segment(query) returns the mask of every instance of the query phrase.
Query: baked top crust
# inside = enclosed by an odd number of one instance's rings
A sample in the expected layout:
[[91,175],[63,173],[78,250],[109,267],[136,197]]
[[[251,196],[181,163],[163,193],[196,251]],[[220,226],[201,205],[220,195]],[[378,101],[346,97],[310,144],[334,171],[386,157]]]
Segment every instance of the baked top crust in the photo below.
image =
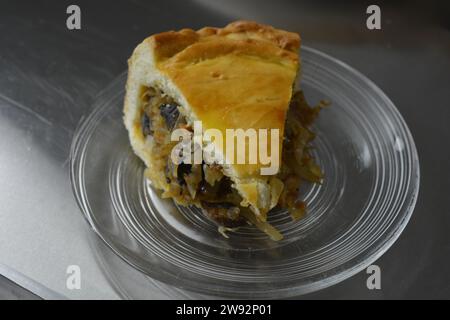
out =
[[[187,47],[197,42],[225,38],[244,41],[237,45],[235,49],[248,50],[246,43],[259,42],[263,44],[275,46],[282,50],[278,54],[291,58],[294,62],[298,61],[298,52],[300,45],[300,38],[299,34],[278,29],[276,29],[271,26],[249,21],[234,21],[223,28],[209,27],[205,27],[196,31],[187,28],[176,31],[172,31],[164,32],[150,36],[144,41],[151,41],[156,54],[161,59],[166,59],[175,55]],[[260,54],[264,55],[265,48],[261,44],[260,49]],[[196,55],[192,58],[198,58]]]
[[[189,29],[165,32],[151,36],[145,40],[153,52],[156,67],[174,83],[189,104],[192,117],[202,121],[203,129],[213,128],[222,131],[224,138],[226,129],[250,128],[279,129],[280,145],[280,155],[281,150],[285,119],[299,65],[298,51],[300,44],[300,38],[298,34],[281,30],[265,25],[247,21],[236,21],[223,28],[206,27],[196,31]],[[237,164],[233,166],[235,177],[241,179],[251,178],[259,175],[261,163],[255,164]]]

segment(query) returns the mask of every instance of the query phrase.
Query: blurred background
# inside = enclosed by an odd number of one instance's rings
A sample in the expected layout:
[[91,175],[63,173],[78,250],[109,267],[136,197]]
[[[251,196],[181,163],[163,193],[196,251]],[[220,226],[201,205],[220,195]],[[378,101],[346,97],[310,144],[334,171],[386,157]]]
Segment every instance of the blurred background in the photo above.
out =
[[[89,113],[97,94],[127,68],[126,61],[135,46],[150,34],[185,27],[222,26],[235,19],[248,19],[301,33],[302,44],[318,49],[343,61],[360,71],[377,84],[391,99],[404,117],[414,137],[420,158],[421,182],[419,197],[411,221],[399,239],[387,253],[375,263],[382,269],[382,289],[369,291],[366,286],[367,273],[363,272],[335,286],[310,295],[303,298],[352,299],[450,298],[450,159],[450,4],[444,1],[273,1],[239,0],[217,1],[208,0],[162,1],[126,0],[110,1],[0,1],[0,298],[67,298],[108,299],[141,297],[150,298],[168,298],[174,293],[159,283],[142,284],[142,276],[120,261],[92,235],[73,198],[69,178],[69,153],[72,136],[80,120]],[[66,267],[72,264],[80,265],[83,271],[83,290],[67,290],[66,285]],[[381,30],[367,30],[366,25],[366,7],[376,3],[381,9]],[[71,3],[81,7],[81,30],[68,30],[66,26],[66,9]],[[130,294],[140,286],[142,294]]]

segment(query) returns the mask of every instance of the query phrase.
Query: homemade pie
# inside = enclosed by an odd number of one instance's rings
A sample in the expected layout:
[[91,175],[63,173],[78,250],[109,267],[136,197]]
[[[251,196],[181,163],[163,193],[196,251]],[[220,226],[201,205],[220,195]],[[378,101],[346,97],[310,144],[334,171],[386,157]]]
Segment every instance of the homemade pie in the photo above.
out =
[[[298,198],[298,190],[301,180],[321,182],[322,172],[310,156],[310,143],[315,136],[309,129],[322,106],[308,107],[301,91],[294,92],[294,86],[300,66],[299,56],[300,38],[298,34],[277,29],[269,26],[247,21],[236,21],[223,28],[206,27],[196,31],[189,29],[165,32],[150,36],[138,45],[129,61],[129,69],[124,109],[124,120],[133,150],[144,162],[147,167],[145,174],[155,189],[160,190],[162,198],[170,198],[180,205],[198,207],[225,230],[234,228],[246,223],[254,224],[275,240],[281,239],[282,235],[266,221],[270,210],[276,206],[286,208],[295,220],[305,213],[305,204]],[[177,142],[171,140],[171,131],[182,128],[193,133],[194,121],[201,121],[203,130],[216,129],[226,137],[226,129],[279,129],[279,154],[281,158],[279,170],[271,175],[261,175],[261,169],[266,166],[261,161],[251,164],[233,164],[226,161],[212,162],[204,159],[201,163],[193,164],[182,162],[176,165],[171,159],[171,153]],[[224,158],[223,143],[212,141],[218,156]],[[271,149],[269,143],[266,151],[270,154]]]

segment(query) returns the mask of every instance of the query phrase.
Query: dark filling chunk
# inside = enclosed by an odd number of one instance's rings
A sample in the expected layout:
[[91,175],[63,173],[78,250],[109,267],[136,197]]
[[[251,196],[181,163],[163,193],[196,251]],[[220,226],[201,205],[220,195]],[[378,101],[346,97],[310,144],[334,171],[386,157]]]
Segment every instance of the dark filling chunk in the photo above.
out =
[[180,163],[177,167],[177,178],[178,184],[183,185],[187,184],[186,183],[184,176],[187,175],[189,175],[191,173],[192,165],[190,164]]
[[164,118],[168,130],[173,130],[176,125],[178,120],[180,116],[180,113],[176,104],[172,103],[167,103],[165,104],[161,104],[159,107],[161,116]]
[[142,132],[145,137],[149,135],[154,135],[155,131],[161,132],[162,126],[165,126],[167,134],[184,121],[181,116],[178,108],[178,104],[170,97],[164,94],[161,90],[154,88],[149,88],[143,87],[141,97],[143,103],[141,121]]
[[147,136],[153,134],[152,126],[151,125],[151,121],[149,117],[146,112],[143,112],[143,114],[141,120],[142,131],[144,136]]

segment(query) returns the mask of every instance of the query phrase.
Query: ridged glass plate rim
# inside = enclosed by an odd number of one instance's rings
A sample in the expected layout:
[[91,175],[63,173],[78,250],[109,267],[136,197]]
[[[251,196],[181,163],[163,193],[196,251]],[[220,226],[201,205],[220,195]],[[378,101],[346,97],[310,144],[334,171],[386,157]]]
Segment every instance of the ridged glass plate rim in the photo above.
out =
[[[419,161],[416,148],[411,134],[404,120],[389,98],[370,80],[362,74],[346,64],[320,51],[307,47],[303,47],[301,52],[305,55],[311,55],[335,65],[357,78],[363,86],[375,96],[383,101],[386,110],[380,110],[389,116],[400,131],[409,152],[408,156],[410,168],[408,178],[409,182],[404,193],[408,203],[403,202],[399,205],[403,208],[401,220],[397,221],[394,229],[387,233],[381,242],[378,238],[375,242],[377,248],[366,257],[345,268],[340,264],[332,267],[333,272],[329,272],[320,279],[316,278],[310,282],[296,287],[278,288],[272,288],[255,292],[251,290],[224,291],[223,295],[237,298],[267,298],[292,296],[312,292],[332,285],[348,278],[370,265],[389,249],[399,236],[406,226],[411,216],[418,196],[420,177]],[[159,278],[157,274],[150,272],[136,263],[111,239],[101,231],[101,226],[97,225],[92,217],[92,213],[83,184],[83,169],[85,153],[83,151],[88,144],[90,138],[89,134],[95,125],[96,120],[103,115],[105,105],[116,98],[121,93],[117,93],[109,97],[109,100],[102,101],[103,107],[97,106],[90,115],[83,120],[77,129],[72,142],[70,160],[70,176],[75,199],[88,223],[101,239],[121,258],[134,267],[151,277]],[[195,287],[181,281],[171,284],[185,289],[208,294],[212,294],[218,291]],[[115,85],[113,81],[98,97],[99,99],[106,90]],[[356,257],[344,262],[348,264]]]

